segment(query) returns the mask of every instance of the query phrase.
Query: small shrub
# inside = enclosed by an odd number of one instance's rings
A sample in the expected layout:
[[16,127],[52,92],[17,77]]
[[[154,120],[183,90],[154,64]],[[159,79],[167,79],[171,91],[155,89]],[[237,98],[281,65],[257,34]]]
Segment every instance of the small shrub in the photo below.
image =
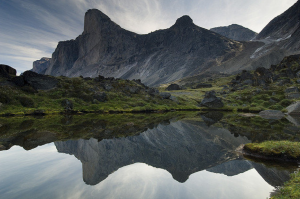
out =
[[269,107],[269,109],[276,110],[283,110],[281,109],[285,108],[280,105],[276,104],[277,105],[273,105]]
[[284,99],[280,101],[279,104],[284,107],[285,107],[289,106],[292,102],[293,101],[288,99]]
[[33,108],[35,104],[33,100],[30,98],[25,96],[22,96],[18,97],[18,99],[22,106],[30,108]]

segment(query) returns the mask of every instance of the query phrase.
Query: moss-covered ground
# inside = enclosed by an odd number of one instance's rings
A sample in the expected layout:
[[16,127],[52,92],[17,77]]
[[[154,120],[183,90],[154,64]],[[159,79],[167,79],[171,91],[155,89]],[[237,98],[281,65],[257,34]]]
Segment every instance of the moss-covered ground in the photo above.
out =
[[299,171],[291,175],[291,179],[287,182],[284,185],[284,186],[280,188],[278,192],[275,196],[271,197],[271,199],[299,199],[300,197],[300,173]]

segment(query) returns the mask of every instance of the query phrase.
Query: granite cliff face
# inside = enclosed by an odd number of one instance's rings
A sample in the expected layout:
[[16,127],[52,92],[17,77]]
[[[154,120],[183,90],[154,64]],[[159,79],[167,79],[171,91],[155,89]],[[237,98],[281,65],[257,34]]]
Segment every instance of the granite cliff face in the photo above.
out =
[[249,41],[253,39],[254,39],[257,34],[257,33],[249,29],[242,26],[235,24],[233,24],[229,26],[218,27],[210,29],[210,30],[226,37],[237,41]]
[[47,69],[45,74],[56,76],[63,75],[71,77],[83,75],[84,76],[95,77],[99,75],[116,77],[128,79],[141,79],[144,84],[151,85],[155,85],[165,83],[195,74],[195,72],[204,71],[213,65],[217,65],[230,59],[243,49],[243,45],[236,41],[231,40],[208,30],[199,27],[195,25],[189,16],[184,16],[178,19],[174,25],[168,29],[156,31],[145,35],[141,35],[125,30],[110,20],[110,18],[98,10],[95,9],[86,11],[84,30],[82,34],[74,40],[60,42],[52,56],[51,64]]

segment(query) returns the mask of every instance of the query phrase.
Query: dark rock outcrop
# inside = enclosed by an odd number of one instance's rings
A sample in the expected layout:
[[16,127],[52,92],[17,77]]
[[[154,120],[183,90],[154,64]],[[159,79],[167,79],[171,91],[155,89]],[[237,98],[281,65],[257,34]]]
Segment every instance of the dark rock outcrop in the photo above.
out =
[[222,98],[216,97],[216,92],[214,91],[210,91],[205,93],[205,97],[204,98],[200,104],[200,106],[202,106],[210,108],[222,108],[224,105],[221,99]]
[[168,91],[177,90],[181,90],[181,87],[177,84],[173,84],[169,85],[166,89]]
[[[27,71],[23,73],[21,77],[24,79],[25,84],[28,84],[37,90],[48,90],[56,87],[58,82],[55,78],[43,75],[31,71]],[[22,81],[20,79],[16,79],[17,84]]]
[[7,65],[0,64],[0,77],[9,78],[11,77],[9,76],[16,76],[16,70],[13,68]]
[[107,100],[107,96],[105,92],[96,92],[93,96],[93,98],[99,101],[100,102],[105,102]]
[[228,38],[238,41],[249,41],[252,39],[254,39],[257,34],[257,33],[249,29],[242,26],[235,24],[231,24],[233,25],[228,26],[212,28],[210,30]]
[[72,111],[73,109],[73,102],[67,99],[66,99],[62,101],[61,104],[63,107],[65,111]]

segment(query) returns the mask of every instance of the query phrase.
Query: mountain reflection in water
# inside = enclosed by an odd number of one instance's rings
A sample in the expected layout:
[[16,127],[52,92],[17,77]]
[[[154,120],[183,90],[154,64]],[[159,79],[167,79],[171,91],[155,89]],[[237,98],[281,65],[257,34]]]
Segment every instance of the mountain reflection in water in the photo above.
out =
[[[6,198],[70,198],[198,198],[266,198],[275,187],[280,186],[289,179],[289,174],[294,171],[297,167],[269,162],[259,162],[245,158],[239,154],[235,153],[235,149],[242,144],[269,139],[298,139],[299,127],[289,122],[290,118],[278,121],[264,120],[257,118],[244,118],[210,112],[212,113],[187,115],[182,114],[150,115],[130,115],[126,117],[121,115],[93,116],[66,116],[61,119],[51,118],[46,122],[47,118],[21,120],[17,118],[13,118],[6,123],[0,119],[1,126],[0,145],[5,150],[0,152],[1,169],[0,195]],[[19,145],[30,151],[23,151],[13,145]]]

